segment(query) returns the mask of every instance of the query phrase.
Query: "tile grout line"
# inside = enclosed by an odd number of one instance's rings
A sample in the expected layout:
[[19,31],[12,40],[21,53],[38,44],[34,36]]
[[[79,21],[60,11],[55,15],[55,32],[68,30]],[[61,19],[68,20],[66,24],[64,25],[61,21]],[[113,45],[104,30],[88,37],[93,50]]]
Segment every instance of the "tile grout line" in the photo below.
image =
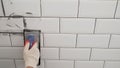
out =
[[17,66],[14,58],[13,61],[14,59],[15,68],[17,68]]
[[74,61],[73,68],[75,68],[75,59]]
[[44,68],[46,68],[46,58],[44,61]]
[[97,18],[95,18],[94,26],[93,33],[94,35],[95,33],[96,26],[97,20]]
[[6,16],[5,12],[4,3],[3,5],[3,0],[1,0],[1,4],[3,12],[3,15]]
[[104,59],[103,68],[105,68],[105,63],[106,61]]
[[[102,35],[106,34],[104,35],[109,34],[116,35],[120,35],[120,34],[112,33],[96,33],[93,35]],[[23,32],[0,32],[0,33],[4,33],[17,34],[21,34]],[[76,34],[76,33],[43,33],[46,34]],[[94,33],[78,33],[77,34],[81,34],[81,35],[85,34],[90,35]]]
[[89,61],[91,60],[92,51],[92,47],[90,50]]
[[110,35],[108,43],[108,48],[110,48],[110,44],[112,35],[110,33]]
[[40,0],[40,13],[42,17],[42,0]]
[[44,38],[45,40],[44,35],[44,33],[42,33],[43,39],[43,47],[45,47],[45,43]]
[[[24,18],[78,18],[91,19],[96,19],[94,18],[101,19],[120,19],[120,18],[104,18],[92,17],[56,17],[52,16],[54,17],[50,16],[52,17],[48,16],[24,16]],[[11,18],[12,16],[11,17],[7,16],[0,16],[0,18],[9,18],[7,17]]]
[[59,18],[59,33],[61,33],[61,18]]
[[9,34],[10,42],[11,43],[11,47],[13,47],[11,36],[10,32]]
[[118,0],[117,0],[115,9],[114,14],[114,20],[116,17],[115,18],[117,10],[118,4]]
[[59,60],[61,60],[60,57],[60,51],[61,51],[59,47],[59,55],[58,53],[59,57]]
[[79,16],[79,10],[80,4],[80,0],[78,0],[78,6],[77,11],[78,9],[77,14],[77,19]]
[[78,34],[76,34],[76,37],[75,48],[77,48],[78,36]]

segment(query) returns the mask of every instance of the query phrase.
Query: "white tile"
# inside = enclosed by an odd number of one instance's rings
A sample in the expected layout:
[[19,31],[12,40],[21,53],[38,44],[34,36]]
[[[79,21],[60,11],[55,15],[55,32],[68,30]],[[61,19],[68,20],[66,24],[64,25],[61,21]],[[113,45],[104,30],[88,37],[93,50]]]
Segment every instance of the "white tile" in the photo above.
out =
[[16,58],[14,59],[23,58],[23,48],[21,47],[0,47],[0,59],[11,59]]
[[44,59],[58,59],[59,57],[59,49],[57,48],[41,48],[41,58]]
[[109,39],[110,35],[96,35],[98,34],[94,35],[96,34],[87,35],[83,35],[79,34],[78,37],[77,43],[77,47],[89,47],[102,48],[107,48],[108,46]]
[[65,17],[77,17],[77,12],[78,4],[78,0],[42,0],[42,16],[52,16]]
[[[19,68],[24,68],[25,67],[25,63],[24,60],[15,60],[16,64],[16,67]],[[41,65],[38,67],[36,68],[44,68],[44,62],[45,61],[41,60]]]
[[9,18],[11,19],[5,18],[0,18],[0,31],[5,32],[19,32],[23,31],[23,27],[24,29],[23,24],[23,19],[21,18]]
[[73,66],[74,62],[72,61],[59,60],[47,60],[45,61],[46,65],[46,68],[73,68]]
[[75,47],[76,39],[76,35],[74,34],[45,34],[44,37],[44,45],[47,47]]
[[119,24],[120,20],[120,19],[98,19],[96,24],[96,28],[95,33],[113,33],[117,34],[115,33],[120,33],[120,31],[117,29],[120,29],[120,22]]
[[75,68],[103,68],[103,66],[104,62],[102,61],[76,61],[75,64]]
[[1,0],[0,1],[0,16],[4,16],[3,14],[2,3],[1,5]]
[[108,61],[106,62],[105,63],[105,67],[103,68],[120,68],[120,62],[118,61]]
[[91,56],[91,60],[120,60],[120,49],[93,49],[92,52]]
[[6,60],[0,59],[0,68],[15,68],[15,65],[13,60]]
[[24,46],[24,41],[23,34],[11,34],[11,36],[12,46]]
[[22,60],[15,60],[16,68],[24,68],[25,66],[25,62]]
[[0,46],[11,46],[11,44],[9,34],[3,33],[5,34],[0,34]]
[[120,48],[120,35],[112,35],[110,43],[110,46],[108,47],[113,48]]
[[[18,15],[27,16],[40,16],[41,15],[40,12],[40,0],[3,0],[4,5],[6,13],[7,16],[12,15],[10,14],[14,13],[14,15]],[[28,14],[31,13],[33,14]]]
[[64,59],[77,60],[89,60],[90,50],[91,49],[86,49],[82,48],[84,49],[78,48],[61,48],[60,51],[60,59]]
[[61,24],[60,22],[61,26],[61,29],[60,29],[62,33],[93,33],[94,27],[95,19],[90,19],[76,18],[63,18],[65,19],[61,19]]
[[120,18],[120,0],[118,2],[118,4],[117,9],[115,17],[118,18]]
[[57,18],[27,18],[26,23],[27,21],[27,28],[32,29],[38,29],[45,33],[54,33],[52,32],[57,33],[59,32],[59,19]]
[[100,18],[113,18],[116,5],[117,0],[80,0],[79,13],[79,17],[87,17]]

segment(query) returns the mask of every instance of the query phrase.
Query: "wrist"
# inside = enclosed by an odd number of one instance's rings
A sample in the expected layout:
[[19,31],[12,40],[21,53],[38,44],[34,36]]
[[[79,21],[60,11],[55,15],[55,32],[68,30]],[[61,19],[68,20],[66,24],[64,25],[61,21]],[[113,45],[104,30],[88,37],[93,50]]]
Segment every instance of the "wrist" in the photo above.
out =
[[25,68],[32,68],[34,67],[28,66]]

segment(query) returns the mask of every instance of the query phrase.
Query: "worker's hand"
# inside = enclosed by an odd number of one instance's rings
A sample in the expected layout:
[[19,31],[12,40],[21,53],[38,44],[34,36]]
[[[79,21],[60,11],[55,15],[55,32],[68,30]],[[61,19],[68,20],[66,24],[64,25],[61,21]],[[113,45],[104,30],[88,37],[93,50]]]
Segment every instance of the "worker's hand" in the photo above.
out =
[[25,67],[30,66],[34,68],[36,68],[37,64],[39,60],[40,52],[39,54],[39,49],[36,47],[38,46],[37,42],[34,43],[31,49],[29,49],[30,42],[28,41],[26,41],[25,44],[23,54],[24,59],[25,63]]

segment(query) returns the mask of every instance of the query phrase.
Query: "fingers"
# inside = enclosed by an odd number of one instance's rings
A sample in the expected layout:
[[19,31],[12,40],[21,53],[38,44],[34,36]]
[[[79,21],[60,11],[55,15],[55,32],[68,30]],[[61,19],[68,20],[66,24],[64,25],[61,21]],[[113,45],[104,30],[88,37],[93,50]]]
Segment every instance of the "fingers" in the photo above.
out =
[[25,42],[24,49],[27,50],[29,49],[30,42],[27,40]]
[[35,41],[31,49],[31,50],[34,49],[38,48],[38,43],[36,42]]
[[37,48],[38,47],[38,43],[36,42],[35,42],[32,47],[35,48]]

